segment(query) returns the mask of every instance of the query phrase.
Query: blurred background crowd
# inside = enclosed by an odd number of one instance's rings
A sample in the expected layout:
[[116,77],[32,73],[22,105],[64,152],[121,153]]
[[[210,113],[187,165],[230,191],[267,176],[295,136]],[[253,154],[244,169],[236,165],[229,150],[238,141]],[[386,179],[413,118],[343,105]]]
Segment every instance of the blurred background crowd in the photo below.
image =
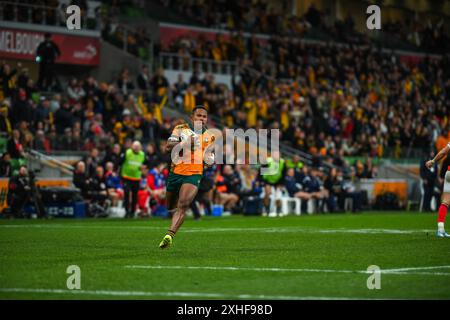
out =
[[[165,75],[164,65],[154,69],[144,63],[139,73],[132,73],[125,65],[119,76],[107,82],[97,80],[94,76],[74,77],[63,87],[56,83],[44,89],[21,64],[2,61],[0,68],[0,131],[7,140],[6,151],[0,160],[0,176],[11,176],[23,162],[27,150],[32,149],[45,153],[66,152],[84,152],[85,157],[75,165],[74,182],[88,199],[90,190],[104,194],[115,204],[123,198],[118,159],[134,140],[142,141],[147,160],[142,168],[141,201],[137,210],[144,215],[149,214],[149,206],[163,205],[163,191],[170,157],[165,150],[165,143],[172,130],[181,120],[175,117],[163,117],[162,110],[172,102],[177,110],[188,113],[198,104],[206,105],[211,116],[211,127],[220,124],[228,128],[280,129],[281,141],[291,147],[312,155],[313,163],[307,165],[298,157],[286,158],[273,156],[283,164],[277,175],[266,177],[259,175],[260,168],[248,165],[218,165],[206,171],[199,200],[201,209],[211,213],[213,204],[221,204],[227,212],[242,212],[248,198],[259,198],[262,210],[269,211],[267,186],[303,200],[303,205],[315,201],[314,210],[334,212],[346,210],[345,199],[352,198],[352,210],[358,210],[368,203],[364,193],[356,190],[355,183],[360,179],[371,179],[377,176],[377,159],[384,157],[399,158],[414,151],[421,157],[443,147],[450,139],[450,62],[448,54],[439,58],[425,57],[417,65],[402,60],[397,56],[378,49],[368,37],[356,32],[351,15],[344,20],[333,21],[327,11],[320,11],[313,4],[303,16],[283,15],[267,8],[266,1],[253,1],[249,7],[247,1],[206,1],[162,0],[157,2],[164,7],[184,15],[203,26],[222,28],[232,31],[227,37],[218,32],[213,40],[201,36],[182,36],[174,39],[165,50],[182,58],[176,60],[181,69],[187,67],[191,58],[233,62],[239,66],[233,74],[231,87],[217,81],[212,73],[201,73],[195,68],[188,79],[180,73],[177,81],[171,84]],[[126,42],[131,53],[145,60],[149,57],[150,35],[141,26],[128,32],[114,17],[128,1],[110,1],[107,11],[101,5],[89,23],[101,30],[102,38],[121,46]],[[383,26],[384,32],[395,33],[417,47],[436,53],[447,53],[448,39],[443,23],[433,23],[412,18],[408,21],[397,21]],[[59,21],[54,12],[36,11],[18,11],[19,20],[39,22],[43,19],[53,25]],[[305,43],[298,38],[307,35],[312,28],[348,45]],[[255,36],[245,37],[243,32],[267,34],[268,38],[261,43]],[[89,6],[86,1],[71,1],[81,7],[84,16]],[[40,1],[45,5],[60,9],[58,1]],[[154,53],[157,58],[162,45],[156,44]],[[13,20],[7,13],[4,20]],[[133,2],[139,9],[140,3]]]

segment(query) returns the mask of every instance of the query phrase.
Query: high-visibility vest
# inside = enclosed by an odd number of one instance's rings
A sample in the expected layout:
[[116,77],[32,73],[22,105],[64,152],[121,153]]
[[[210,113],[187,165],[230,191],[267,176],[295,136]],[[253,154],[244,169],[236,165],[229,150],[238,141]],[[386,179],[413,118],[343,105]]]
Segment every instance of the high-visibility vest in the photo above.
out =
[[139,181],[141,178],[141,167],[145,160],[145,156],[143,150],[138,153],[134,153],[132,149],[128,149],[125,155],[125,159],[121,169],[121,173],[122,177],[126,179]]

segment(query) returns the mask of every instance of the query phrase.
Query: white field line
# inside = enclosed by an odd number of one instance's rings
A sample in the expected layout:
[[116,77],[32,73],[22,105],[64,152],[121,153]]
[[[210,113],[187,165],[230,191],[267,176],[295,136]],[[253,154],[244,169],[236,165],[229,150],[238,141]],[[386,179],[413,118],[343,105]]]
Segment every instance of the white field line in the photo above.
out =
[[[325,269],[295,268],[273,268],[251,267],[231,267],[209,266],[174,266],[152,265],[126,265],[125,268],[132,269],[176,269],[199,270],[212,270],[235,271],[244,271],[267,272],[292,272],[301,273],[305,272],[320,273],[354,273],[370,274],[374,273],[366,270],[347,270]],[[450,276],[450,273],[440,272],[416,272],[416,270],[441,269],[450,268],[450,266],[438,266],[434,267],[427,267],[405,268],[380,270],[380,273],[385,274],[412,275],[427,275]]]
[[359,300],[366,299],[368,298],[339,297],[305,296],[266,295],[250,294],[205,293],[199,292],[159,292],[137,291],[124,291],[102,290],[76,290],[48,289],[40,288],[36,289],[30,288],[0,288],[0,292],[11,293],[29,293],[52,294],[94,295],[105,296],[113,296],[150,297],[164,297],[199,298],[233,299],[246,299],[251,300],[255,299],[272,300]]
[[392,272],[400,272],[409,271],[420,270],[424,270],[443,269],[449,269],[450,267],[450,265],[446,265],[442,266],[435,266],[417,267],[402,268],[392,269],[387,269],[383,271]]
[[[408,230],[376,228],[352,229],[346,229],[342,228],[338,229],[316,228],[308,227],[263,227],[247,228],[232,227],[228,228],[185,228],[181,231],[184,233],[195,233],[199,232],[203,233],[208,232],[253,232],[274,233],[281,232],[318,233],[344,233],[367,234],[414,234],[421,233],[432,232],[435,230],[425,229]],[[63,229],[124,229],[147,230],[166,230],[166,227],[146,226],[108,226],[76,225],[51,224],[47,225],[41,224],[21,224],[19,225],[0,225],[0,228],[28,228]]]

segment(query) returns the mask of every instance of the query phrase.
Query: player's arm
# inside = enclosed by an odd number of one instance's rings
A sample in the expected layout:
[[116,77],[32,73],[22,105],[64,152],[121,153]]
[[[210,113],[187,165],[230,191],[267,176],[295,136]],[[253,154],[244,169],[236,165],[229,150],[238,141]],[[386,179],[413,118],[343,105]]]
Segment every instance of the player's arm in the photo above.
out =
[[427,168],[431,168],[435,163],[440,161],[441,160],[447,155],[449,154],[450,150],[450,142],[449,144],[448,144],[441,150],[439,152],[433,159],[426,162],[426,166]]
[[168,139],[166,148],[168,152],[171,152],[174,147],[182,141],[181,138],[181,130],[177,127],[175,127],[171,135]]
[[182,129],[176,127],[173,131],[171,135],[168,139],[166,148],[168,152],[171,152],[174,147],[180,143],[182,143],[186,145],[184,146],[182,145],[183,149],[186,146],[193,148],[197,143],[196,139],[198,139],[199,138],[193,135],[188,139],[184,141],[182,140],[181,135]]

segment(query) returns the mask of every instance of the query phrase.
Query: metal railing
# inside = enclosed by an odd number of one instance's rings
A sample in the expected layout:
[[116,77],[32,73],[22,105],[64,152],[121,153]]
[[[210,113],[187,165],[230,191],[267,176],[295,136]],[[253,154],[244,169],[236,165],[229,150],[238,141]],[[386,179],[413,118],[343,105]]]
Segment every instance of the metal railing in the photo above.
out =
[[154,57],[153,46],[154,48],[154,43],[150,36],[148,38],[148,45],[141,43],[137,40],[135,45],[130,45],[128,40],[130,35],[133,36],[133,35],[137,37],[137,30],[129,27],[121,23],[117,23],[114,29],[106,33],[107,29],[103,30],[103,38],[109,43],[138,58],[143,63],[153,65]]
[[63,173],[69,175],[71,175],[74,170],[74,167],[63,162],[51,156],[42,153],[32,149],[28,150],[27,151],[27,160],[29,161],[36,160],[40,162],[42,164],[49,167],[53,168],[58,169]]
[[238,69],[238,65],[236,62],[228,61],[218,61],[210,59],[193,58],[190,56],[185,56],[175,53],[162,52],[159,56],[159,66],[165,69],[175,70],[180,71],[198,71],[202,73],[211,73],[228,75],[232,75]]
[[[66,15],[65,8],[61,6],[57,7],[53,7],[44,5],[28,4],[9,1],[0,1],[0,20],[5,21],[20,22],[24,23],[37,24],[51,26],[66,27]],[[81,26],[83,29],[94,30],[99,30],[101,26],[100,19],[87,18],[87,13],[81,15]]]

